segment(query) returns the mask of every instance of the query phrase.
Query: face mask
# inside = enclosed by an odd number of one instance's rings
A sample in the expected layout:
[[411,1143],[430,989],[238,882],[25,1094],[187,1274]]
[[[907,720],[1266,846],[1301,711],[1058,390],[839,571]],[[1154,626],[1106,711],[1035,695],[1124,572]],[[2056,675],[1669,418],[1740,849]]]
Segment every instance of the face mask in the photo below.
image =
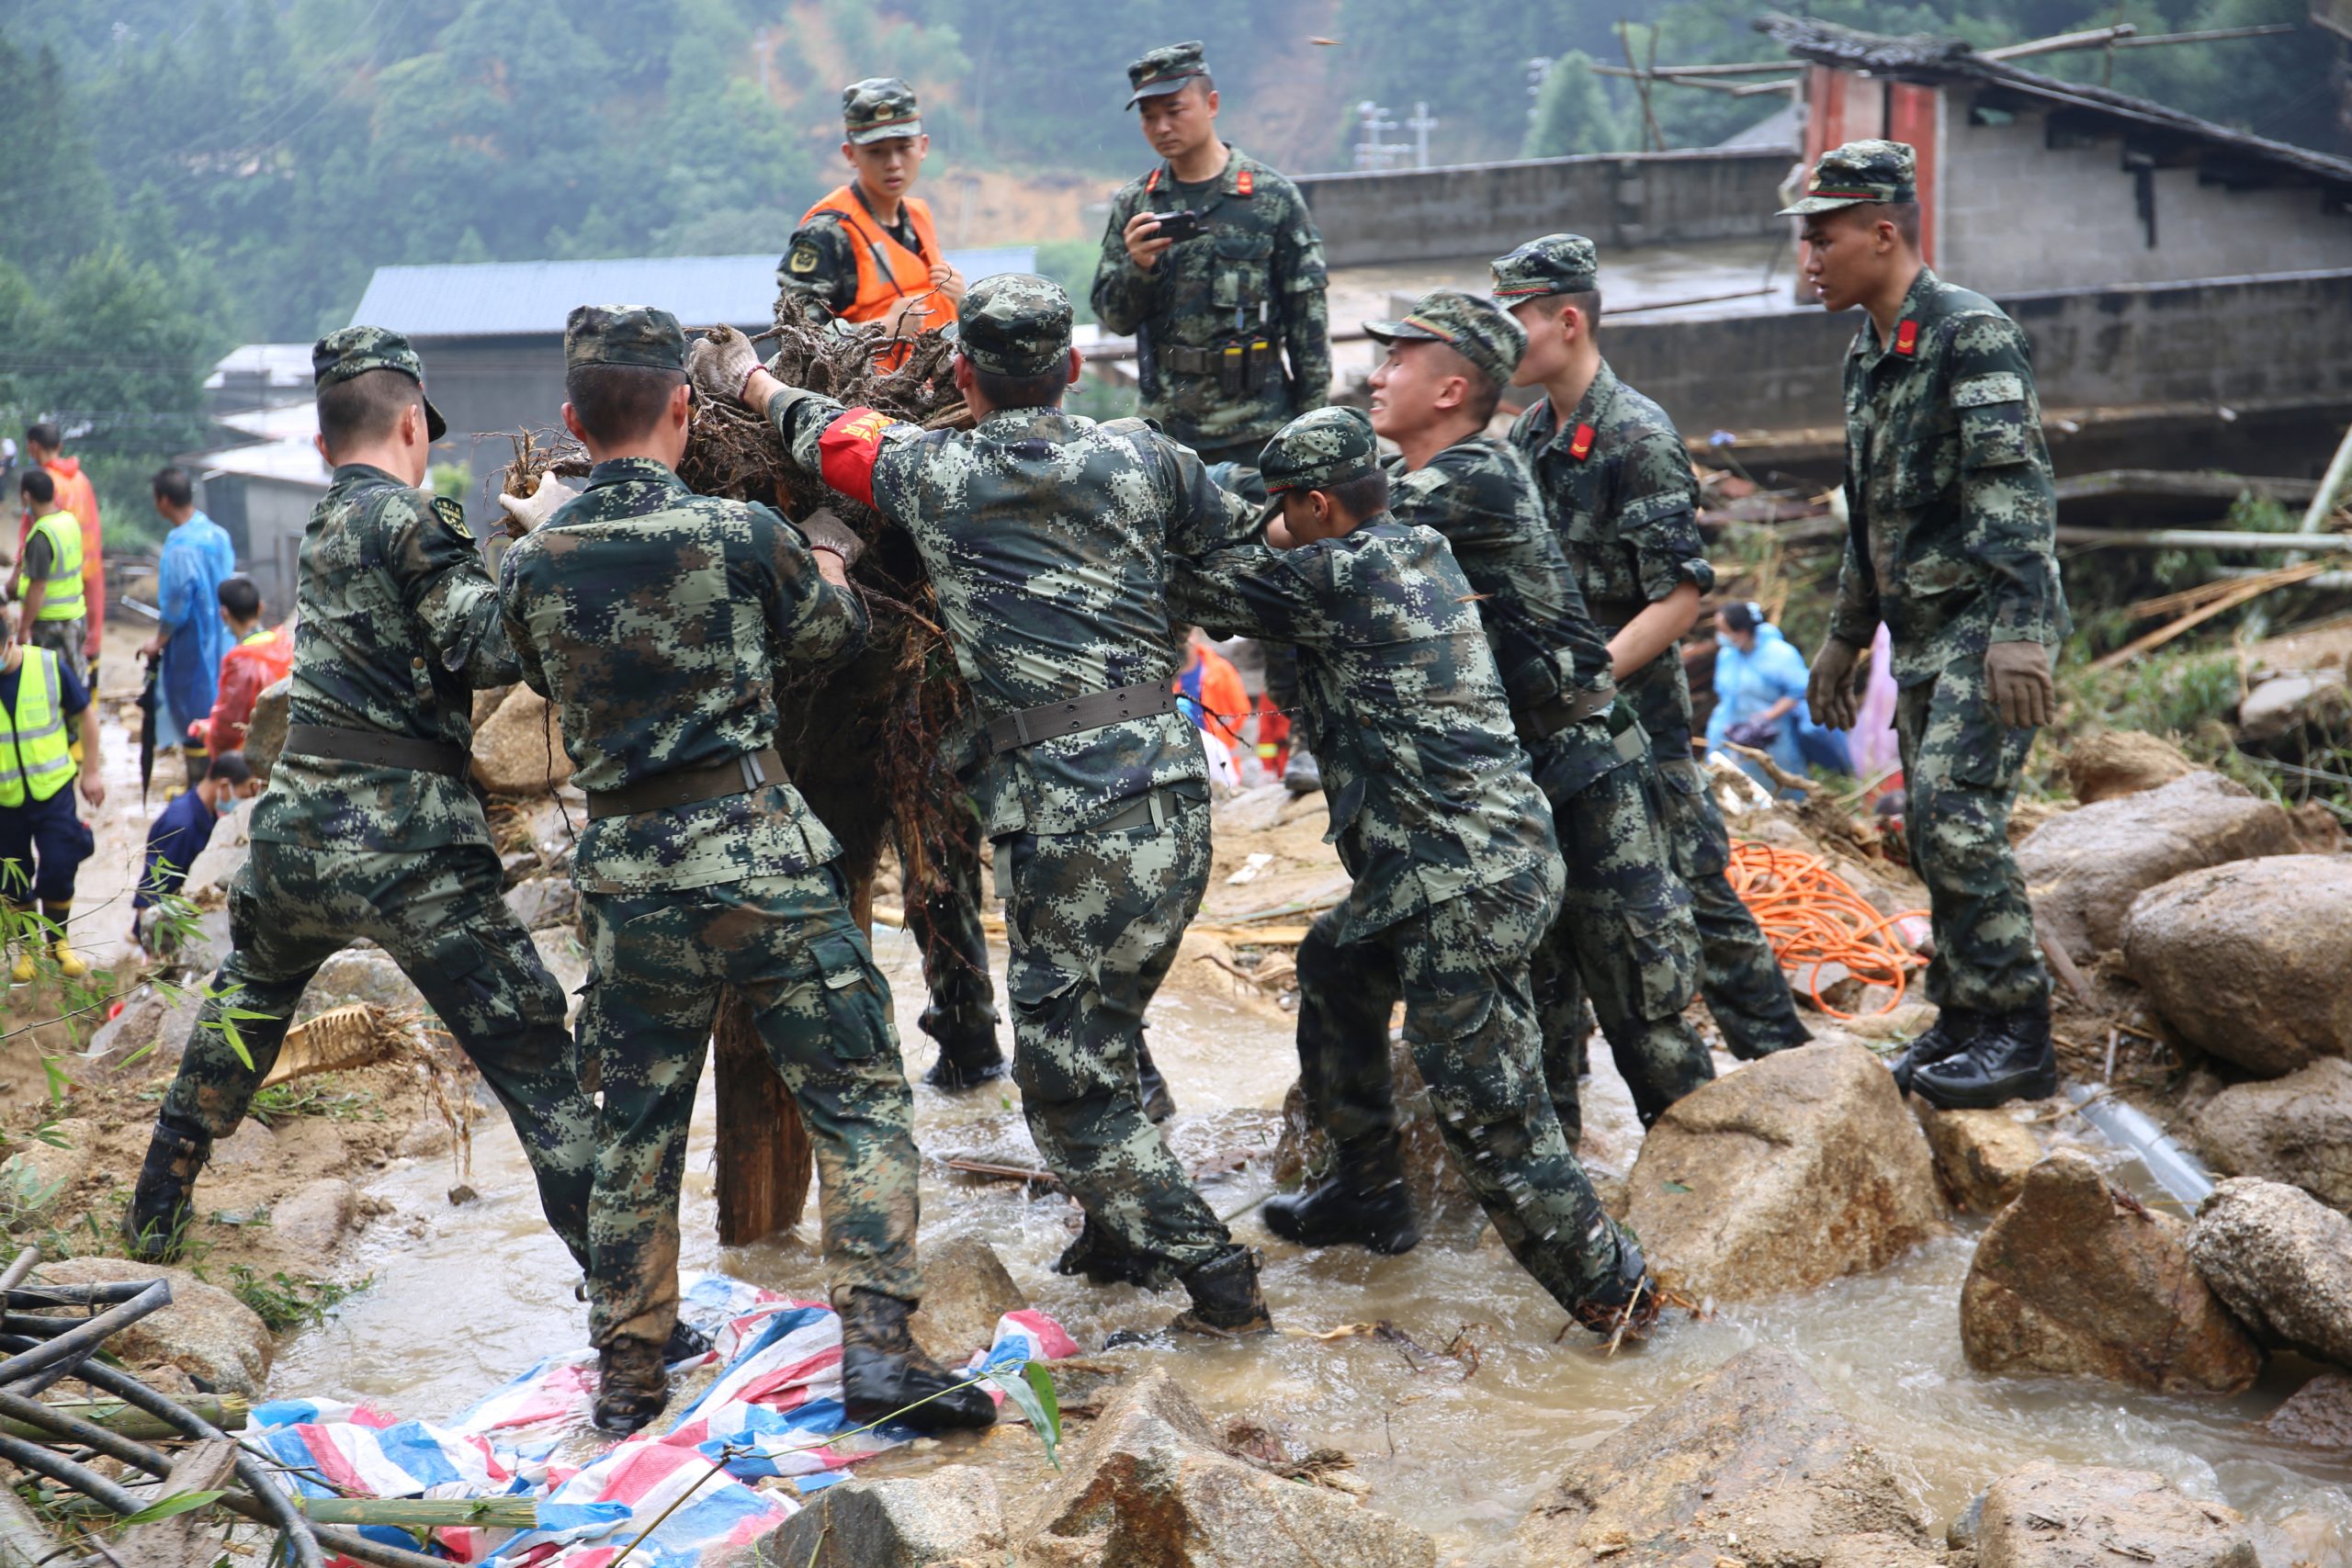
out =
[[215,807],[217,815],[222,818],[234,814],[238,802],[235,796],[224,794],[216,800]]

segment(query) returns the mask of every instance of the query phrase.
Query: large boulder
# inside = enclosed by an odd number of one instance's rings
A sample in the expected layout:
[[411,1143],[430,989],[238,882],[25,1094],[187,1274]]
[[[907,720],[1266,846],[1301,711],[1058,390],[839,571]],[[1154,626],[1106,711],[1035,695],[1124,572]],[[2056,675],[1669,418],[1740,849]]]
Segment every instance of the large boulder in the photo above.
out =
[[2125,1562],[2144,1568],[2259,1568],[2256,1550],[2239,1515],[2225,1506],[2192,1500],[2154,1472],[2059,1465],[2040,1461],[1997,1480],[1985,1495],[1977,1543],[1977,1568],[2113,1568]]
[[518,685],[475,733],[473,775],[492,794],[514,796],[543,796],[570,781],[573,771],[554,711],[539,694]]
[[2075,742],[2068,747],[2061,765],[2077,802],[2086,805],[2155,789],[2198,770],[2193,762],[2172,742],[2137,730],[2106,731]]
[[[1417,1211],[1425,1220],[1475,1215],[1482,1212],[1446,1149],[1422,1078],[1408,1046],[1397,1040],[1390,1047],[1394,1092],[1400,1117],[1400,1149],[1407,1186]],[[1295,1081],[1285,1096],[1280,1132],[1273,1156],[1273,1179],[1283,1184],[1304,1181],[1329,1168],[1332,1156],[1331,1143],[1307,1112],[1303,1087]]]
[[920,1568],[941,1560],[968,1557],[1002,1560],[1006,1533],[995,1479],[984,1469],[956,1467],[919,1479],[854,1480],[822,1489],[808,1506],[760,1541],[756,1561],[798,1568]]
[[2014,1201],[2022,1189],[2028,1173],[2042,1157],[2041,1145],[2035,1134],[2006,1110],[1936,1110],[1920,1101],[1917,1111],[1946,1191],[1957,1207],[1982,1214],[1995,1213]]
[[1121,1390],[1089,1429],[1057,1481],[1033,1509],[1016,1560],[1026,1568],[1433,1568],[1437,1548],[1427,1536],[1336,1491],[1278,1477],[1227,1453],[1197,1408],[1165,1371],[1156,1370]]
[[243,750],[254,777],[266,781],[283,750],[289,718],[291,675],[266,687],[256,698]]
[[2294,1187],[2256,1179],[2236,1178],[2222,1181],[2200,1206],[2188,1240],[2191,1258],[2207,1283],[2263,1343],[2352,1369],[2352,1220]]
[[2284,1076],[2324,1057],[2352,1057],[2352,987],[2343,983],[2352,969],[2352,856],[2294,853],[2215,866],[2174,878],[2138,896],[2126,921],[2124,947],[2129,970],[2167,1024],[2196,1046],[2266,1078]]
[[910,1329],[924,1349],[945,1365],[961,1366],[973,1352],[992,1345],[998,1322],[1003,1314],[1026,1309],[1029,1303],[990,1244],[975,1236],[956,1236],[921,1247],[923,1294],[920,1307],[910,1321]]
[[1923,1549],[1928,1544],[1924,1521],[1892,1464],[1838,1413],[1792,1356],[1777,1348],[1758,1348],[1741,1354],[1577,1458],[1562,1478],[1538,1498],[1517,1533],[1524,1562],[1550,1568],[1713,1568],[1724,1557],[1755,1568],[1814,1568],[1826,1562],[1839,1539],[1873,1534]]
[[2189,871],[2256,856],[2290,854],[2301,847],[2287,812],[2219,774],[2200,770],[2155,789],[2111,798],[2052,818],[2019,844],[2016,857],[2032,898],[2038,924],[2078,964],[2121,946],[2126,915],[2138,894]]
[[1989,1373],[2090,1376],[2163,1393],[2231,1393],[2248,1387],[2261,1370],[2261,1354],[2199,1277],[2188,1257],[2184,1223],[2149,1210],[2108,1184],[2095,1165],[2080,1154],[2063,1150],[2032,1168],[2016,1201],[1996,1218],[1979,1243],[1961,1296],[1961,1341],[1970,1366]]
[[2330,1056],[2279,1079],[2238,1084],[2221,1090],[2196,1114],[2196,1138],[2210,1164],[2226,1175],[2258,1177],[2299,1186],[2338,1210],[2352,1211],[2352,1062]]
[[260,1391],[274,1355],[275,1340],[261,1318],[234,1296],[181,1269],[140,1263],[121,1258],[83,1258],[41,1264],[37,1282],[59,1285],[96,1284],[165,1279],[171,1283],[172,1303],[135,1322],[108,1339],[107,1349],[133,1368],[171,1366],[221,1393],[254,1397]]
[[2278,1439],[2324,1449],[2352,1451],[2352,1376],[2327,1372],[2308,1382],[2265,1421],[2266,1431]]
[[249,829],[254,810],[250,801],[238,803],[232,814],[220,819],[205,847],[191,860],[182,888],[182,896],[193,901],[209,901],[207,895],[225,893],[232,877],[251,855]]
[[1631,1174],[1628,1220],[1662,1280],[1694,1294],[1745,1300],[1811,1288],[1849,1274],[1877,1269],[1943,1228],[1944,1210],[1928,1144],[1879,1058],[1859,1044],[1820,1043],[1772,1055],[1696,1089],[1670,1107],[1649,1131]]

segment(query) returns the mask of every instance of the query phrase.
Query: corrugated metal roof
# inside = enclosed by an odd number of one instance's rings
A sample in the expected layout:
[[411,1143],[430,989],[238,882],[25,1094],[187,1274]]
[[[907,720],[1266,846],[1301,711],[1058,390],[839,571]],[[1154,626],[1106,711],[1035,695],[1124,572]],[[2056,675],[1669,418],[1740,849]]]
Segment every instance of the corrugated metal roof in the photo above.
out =
[[[726,322],[747,328],[769,325],[776,295],[776,255],[751,255],[383,266],[377,269],[352,319],[354,324],[369,324],[424,338],[561,333],[568,312],[579,303],[649,303],[669,310],[689,327]],[[946,257],[970,280],[1003,273],[1035,270],[1034,245],[947,251]]]

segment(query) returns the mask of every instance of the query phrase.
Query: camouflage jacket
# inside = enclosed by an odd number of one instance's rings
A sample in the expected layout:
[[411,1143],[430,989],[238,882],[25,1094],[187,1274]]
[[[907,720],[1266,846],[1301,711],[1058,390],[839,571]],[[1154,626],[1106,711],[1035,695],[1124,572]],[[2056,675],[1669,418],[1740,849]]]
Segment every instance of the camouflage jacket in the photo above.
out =
[[[499,618],[496,589],[459,513],[373,467],[348,464],[336,469],[308,525],[300,554],[297,602],[300,626],[291,673],[288,722],[373,731],[471,750],[471,692],[516,681],[519,668]],[[289,753],[274,769],[269,788],[254,807],[251,838],[320,850],[403,852],[489,840],[482,808],[465,782],[440,774]]]
[[1956,658],[1979,657],[1996,641],[2062,642],[2071,626],[2054,552],[2054,491],[2027,343],[2021,332],[1991,300],[1921,271],[1904,301],[1892,343],[1883,344],[1866,314],[1844,367],[1849,529],[1831,634],[1858,648],[1869,646],[1882,619],[1889,627],[1896,682],[1906,686],[1931,679]]
[[[1571,418],[1561,422],[1546,399],[1521,413],[1512,426],[1510,441],[1528,457],[1595,623],[1611,636],[1648,604],[1669,596],[1685,581],[1709,592],[1715,579],[1704,554],[1696,521],[1697,484],[1686,448],[1672,422],[1657,403],[1620,381],[1605,361]],[[1693,711],[1679,649],[1671,647],[1623,682],[1626,694],[1660,754],[1688,756]]]
[[1441,535],[1381,513],[1343,536],[1279,552],[1259,542],[1236,543],[1181,563],[1170,592],[1177,613],[1219,635],[1247,634],[1298,646],[1302,716],[1329,802],[1330,840],[1354,881],[1342,921],[1342,940],[1355,940],[1448,898],[1505,879],[1557,854],[1550,807],[1531,780],[1469,583]]
[[[1295,415],[1327,404],[1332,378],[1321,241],[1301,194],[1284,175],[1231,147],[1227,165],[1217,181],[1182,186],[1165,164],[1114,195],[1091,299],[1095,314],[1109,330],[1137,336],[1143,413],[1182,442],[1199,448],[1266,439]],[[1170,348],[1191,353],[1262,341],[1283,353],[1288,373],[1270,362],[1256,389],[1227,387],[1216,371],[1186,371],[1166,364]],[[1202,235],[1172,244],[1148,273],[1133,265],[1123,238],[1127,221],[1146,208],[1163,212],[1194,209],[1205,215]]]
[[[795,461],[910,532],[937,593],[951,645],[983,720],[1138,682],[1168,686],[1182,663],[1164,592],[1170,552],[1195,553],[1248,529],[1249,509],[1212,483],[1197,457],[1137,419],[1100,423],[1053,410],[1002,410],[968,431],[923,431],[817,395],[778,394],[768,410]],[[1083,831],[1155,787],[1179,786],[1206,797],[1206,762],[1195,730],[1181,714],[1168,713],[1109,725],[982,758],[973,789],[989,835]]]
[[[788,660],[824,665],[854,655],[865,644],[867,617],[854,595],[824,581],[799,532],[767,507],[694,495],[669,469],[647,458],[599,463],[582,494],[506,553],[500,570],[503,615],[526,683],[557,704],[576,783],[588,791],[608,791],[676,771],[711,766],[774,744],[779,666]],[[755,876],[801,873],[836,858],[841,848],[787,779],[748,792],[678,807],[592,820],[575,851],[575,877],[588,892],[626,893],[698,887]]]
[[[1481,434],[1448,446],[1419,469],[1406,471],[1401,457],[1389,460],[1391,511],[1400,524],[1430,527],[1443,536],[1473,593],[1505,693],[1516,718],[1557,700],[1614,690],[1606,642],[1588,614],[1557,536],[1547,523],[1527,464],[1507,443]],[[1608,728],[1605,711],[1531,745],[1539,776],[1555,793],[1570,794],[1623,762]]]

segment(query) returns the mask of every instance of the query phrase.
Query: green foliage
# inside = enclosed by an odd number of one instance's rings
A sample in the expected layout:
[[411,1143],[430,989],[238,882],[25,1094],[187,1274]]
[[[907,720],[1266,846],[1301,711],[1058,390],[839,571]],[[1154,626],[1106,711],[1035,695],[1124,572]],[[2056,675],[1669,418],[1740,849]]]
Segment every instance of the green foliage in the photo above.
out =
[[337,1122],[383,1121],[386,1113],[376,1096],[367,1089],[345,1085],[336,1074],[326,1073],[258,1089],[253,1099],[250,1114],[273,1128],[297,1117],[316,1117]]
[[266,1280],[251,1268],[241,1264],[232,1266],[232,1293],[255,1313],[274,1334],[323,1323],[340,1303],[371,1284],[372,1279],[347,1285],[308,1276],[275,1271]]
[[1543,157],[1598,153],[1623,150],[1634,144],[1623,118],[1602,87],[1602,79],[1592,71],[1592,60],[1581,51],[1571,51],[1555,60],[1535,101],[1521,152],[1523,157]]

